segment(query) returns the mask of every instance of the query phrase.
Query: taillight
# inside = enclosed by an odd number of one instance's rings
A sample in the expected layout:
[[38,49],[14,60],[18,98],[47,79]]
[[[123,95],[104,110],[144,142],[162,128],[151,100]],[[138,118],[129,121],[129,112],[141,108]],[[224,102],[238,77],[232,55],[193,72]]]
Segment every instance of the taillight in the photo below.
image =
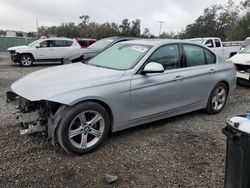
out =
[[234,63],[233,66],[233,67],[235,71],[237,71],[237,67]]

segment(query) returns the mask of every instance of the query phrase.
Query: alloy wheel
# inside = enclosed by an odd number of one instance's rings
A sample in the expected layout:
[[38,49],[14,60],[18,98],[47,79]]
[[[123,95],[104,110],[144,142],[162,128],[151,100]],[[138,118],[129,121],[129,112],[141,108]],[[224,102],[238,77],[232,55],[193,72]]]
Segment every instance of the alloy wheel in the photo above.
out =
[[101,114],[97,112],[92,110],[82,112],[74,118],[70,124],[68,132],[68,135],[70,143],[75,147],[79,149],[85,149],[91,147],[97,143],[101,138],[104,132],[105,124],[104,119]]
[[227,95],[226,91],[224,87],[218,87],[214,92],[214,94],[212,100],[212,105],[213,109],[217,111],[223,108],[224,105],[226,100]]
[[32,59],[31,58],[27,56],[23,56],[21,60],[22,65],[25,66],[30,66],[32,62]]

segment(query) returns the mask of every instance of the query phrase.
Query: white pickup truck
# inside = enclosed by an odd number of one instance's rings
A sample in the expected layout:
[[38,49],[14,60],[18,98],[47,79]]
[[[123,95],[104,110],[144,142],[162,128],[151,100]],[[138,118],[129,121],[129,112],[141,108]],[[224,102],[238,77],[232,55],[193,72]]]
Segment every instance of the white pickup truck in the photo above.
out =
[[241,51],[240,50],[241,46],[240,47],[240,42],[228,42],[222,43],[220,38],[210,37],[206,37],[208,38],[192,38],[187,40],[192,41],[199,44],[202,44],[208,47],[217,54],[225,58],[226,59],[228,59],[236,54]]

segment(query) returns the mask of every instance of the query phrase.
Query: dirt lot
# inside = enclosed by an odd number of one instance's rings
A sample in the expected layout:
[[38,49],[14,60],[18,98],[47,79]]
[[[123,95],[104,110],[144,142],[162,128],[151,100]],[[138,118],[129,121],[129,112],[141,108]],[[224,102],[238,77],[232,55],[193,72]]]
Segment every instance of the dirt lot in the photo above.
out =
[[[238,87],[233,98],[229,100],[226,107],[223,112],[217,115],[208,115],[200,111],[152,123],[110,135],[107,141],[96,151],[83,156],[76,156],[68,155],[61,150],[59,146],[54,147],[47,141],[45,136],[41,135],[35,136],[19,136],[19,127],[15,119],[15,115],[11,114],[16,110],[11,106],[6,106],[5,101],[5,93],[12,82],[29,73],[39,69],[45,68],[48,66],[37,66],[30,68],[25,68],[10,65],[10,62],[6,55],[0,53],[0,170],[0,187],[127,187],[223,187],[225,155],[225,136],[221,133],[221,129],[225,126],[225,119],[229,116],[236,113],[244,113],[249,110],[250,97],[249,92],[249,88],[242,87]],[[104,179],[105,174],[118,175],[118,181],[111,185],[107,185]]]

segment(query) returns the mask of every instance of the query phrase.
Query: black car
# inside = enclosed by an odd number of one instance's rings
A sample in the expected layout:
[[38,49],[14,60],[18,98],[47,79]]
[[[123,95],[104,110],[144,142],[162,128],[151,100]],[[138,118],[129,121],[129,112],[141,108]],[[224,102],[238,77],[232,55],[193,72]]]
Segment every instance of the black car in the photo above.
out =
[[131,40],[135,40],[137,38],[127,37],[107,37],[109,38],[104,38],[100,40],[99,40],[88,47],[83,49],[80,49],[80,51],[76,52],[77,53],[68,60],[71,60],[73,62],[78,62],[83,61],[83,62],[87,61],[92,58],[94,57],[103,51],[107,49],[117,43],[120,42]]

